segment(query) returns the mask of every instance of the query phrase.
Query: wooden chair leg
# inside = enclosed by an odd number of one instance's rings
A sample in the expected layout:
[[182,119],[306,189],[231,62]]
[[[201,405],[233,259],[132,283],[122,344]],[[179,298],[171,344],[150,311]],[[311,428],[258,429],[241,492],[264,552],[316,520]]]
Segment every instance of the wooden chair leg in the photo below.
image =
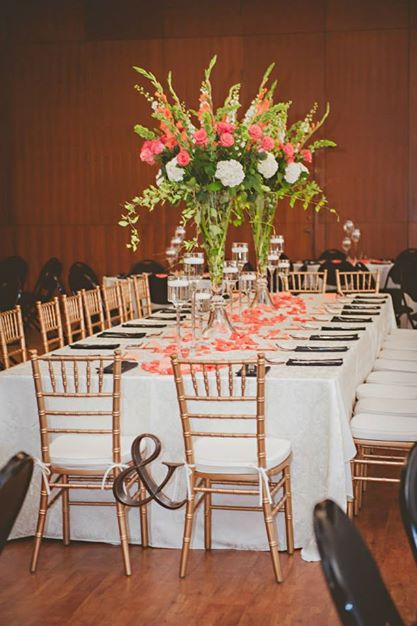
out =
[[[212,542],[211,538],[212,520],[212,511],[211,507],[212,499],[212,493],[206,493],[204,497],[204,530],[205,550],[211,550]],[[205,487],[210,489],[211,485],[211,479],[205,479]]]
[[[62,492],[62,512],[63,534],[63,542],[66,547],[70,544],[70,516],[69,493],[69,488],[64,488]],[[68,483],[68,475],[62,475],[63,482]]]
[[30,572],[33,573],[36,571],[39,555],[40,548],[43,536],[45,526],[47,511],[48,501],[48,497],[43,480],[42,479],[42,483],[40,495],[40,501],[38,517],[37,526],[35,534],[34,543],[30,567]]
[[[147,505],[140,507],[140,516],[141,538],[141,544],[144,548],[148,547],[149,543],[148,518],[147,509]],[[147,494],[144,485],[139,481],[140,498],[145,499]]]
[[116,501],[117,517],[118,521],[121,544],[123,557],[124,567],[126,576],[131,576],[131,568],[129,550],[128,535],[127,530],[126,511],[126,507],[120,503]]
[[[354,516],[357,516],[359,512],[360,496],[360,491],[362,488],[362,481],[360,480],[361,476],[362,469],[362,464],[354,463],[355,480],[354,483],[354,503],[353,508]],[[358,460],[362,458],[362,449],[359,445],[357,448],[357,454],[356,459]]]
[[347,501],[347,515],[349,519],[353,519],[353,499],[351,499]]
[[284,468],[285,483],[284,481],[284,493],[287,498],[285,504],[285,522],[286,528],[287,546],[287,550],[289,554],[294,554],[294,534],[293,529],[292,506],[291,483],[290,473],[290,469],[289,465]]
[[195,503],[194,482],[192,478],[190,478],[191,482],[191,498],[187,501],[185,518],[183,542],[180,564],[180,578],[184,578],[186,574],[189,553],[190,547],[192,530],[194,514],[195,510]]
[[263,502],[263,507],[264,519],[267,533],[273,568],[276,580],[279,583],[283,581],[279,557],[277,538],[276,530],[272,513],[272,507],[265,495]]

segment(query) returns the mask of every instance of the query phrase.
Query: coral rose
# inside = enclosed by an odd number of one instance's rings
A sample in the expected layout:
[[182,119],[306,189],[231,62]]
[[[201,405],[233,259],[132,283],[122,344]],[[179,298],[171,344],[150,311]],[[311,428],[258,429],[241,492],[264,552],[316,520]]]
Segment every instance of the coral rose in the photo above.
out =
[[161,140],[157,139],[151,142],[151,149],[153,153],[153,154],[158,155],[163,151],[165,147],[163,142]]
[[266,151],[269,151],[273,149],[274,145],[274,141],[271,137],[267,136],[265,136],[262,138],[261,145],[262,149]]
[[140,153],[140,157],[141,161],[148,163],[150,165],[154,165],[155,163],[154,154],[152,150],[151,143],[149,140],[145,141],[141,149]]
[[182,149],[178,154],[176,158],[177,162],[179,165],[184,167],[188,165],[191,159],[189,154],[186,150]]
[[204,128],[200,128],[202,129],[197,130],[193,135],[194,140],[197,146],[204,146],[207,144],[208,138],[206,130]]
[[225,132],[220,135],[220,144],[224,147],[231,147],[234,143],[234,138],[232,134],[227,132]]
[[250,136],[253,141],[255,141],[259,140],[262,136],[262,128],[257,124],[253,124],[249,127],[248,131]]
[[224,133],[230,133],[234,132],[235,128],[235,127],[232,123],[226,122],[222,121],[224,122],[218,122],[216,125],[216,129],[219,135],[221,135]]
[[291,143],[288,142],[282,146],[282,148],[288,162],[288,163],[292,163],[294,160],[294,156],[295,152],[294,147]]
[[312,161],[312,154],[310,150],[308,149],[304,149],[301,151],[302,159],[308,163],[311,163]]

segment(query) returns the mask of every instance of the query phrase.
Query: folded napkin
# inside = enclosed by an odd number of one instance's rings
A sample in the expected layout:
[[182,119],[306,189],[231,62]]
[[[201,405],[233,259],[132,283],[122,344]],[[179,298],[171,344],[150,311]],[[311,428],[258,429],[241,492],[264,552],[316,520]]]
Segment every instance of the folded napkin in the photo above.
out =
[[342,311],[342,315],[345,314],[351,316],[371,315],[370,316],[380,315],[380,311],[371,311],[367,308],[365,308],[360,311],[347,309],[347,307],[343,307]]
[[112,338],[110,337],[116,338],[133,339],[137,339],[142,338],[146,336],[146,333],[141,332],[139,333],[132,333],[117,331],[105,331],[97,335],[97,337],[104,338]]
[[[176,320],[176,314],[166,314],[162,316],[154,315],[153,315],[151,319],[153,320],[164,321]],[[183,321],[186,317],[186,315],[182,314],[180,316],[181,321],[182,319]]]
[[381,306],[375,306],[371,305],[367,306],[367,302],[361,301],[360,305],[359,303],[355,305],[349,304],[344,305],[343,310],[373,310],[381,310]]
[[350,348],[347,346],[298,346],[295,348],[295,352],[332,352],[345,352]]
[[323,366],[341,366],[343,363],[343,359],[317,359],[313,360],[311,359],[305,360],[307,359],[289,359],[286,363],[287,366],[308,366],[312,367]]
[[351,322],[356,323],[368,323],[373,321],[372,318],[353,317],[345,316],[334,316],[331,320],[331,322],[336,322],[347,323]]
[[166,328],[168,324],[153,324],[133,323],[125,323],[121,325],[123,326],[121,327],[128,328],[148,328],[152,329],[157,328]]
[[370,294],[366,295],[355,295],[353,302],[362,301],[381,302],[385,302],[385,301],[388,297],[389,296],[380,295],[376,295],[375,297]]
[[359,339],[359,335],[355,333],[350,334],[340,335],[329,335],[325,334],[317,335],[310,335],[310,341],[350,341]]
[[[123,373],[132,369],[138,366],[138,362],[126,361],[122,361],[121,364],[121,369],[122,373]],[[113,363],[112,363],[103,369],[103,374],[112,374],[113,372]]]
[[112,344],[90,343],[92,344],[84,343],[77,343],[69,345],[70,348],[78,350],[115,350],[121,346],[117,343]]
[[323,326],[319,329],[322,331],[343,331],[341,332],[350,331],[350,332],[357,331],[365,331],[367,327],[352,327],[354,326],[348,327],[344,327],[340,326],[336,327],[332,326]]

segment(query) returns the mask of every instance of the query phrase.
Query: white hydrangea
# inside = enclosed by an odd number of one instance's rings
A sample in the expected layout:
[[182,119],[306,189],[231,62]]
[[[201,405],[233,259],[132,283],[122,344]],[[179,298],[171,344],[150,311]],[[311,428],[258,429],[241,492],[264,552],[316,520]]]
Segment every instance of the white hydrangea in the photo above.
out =
[[263,160],[258,161],[257,168],[258,172],[262,174],[266,180],[267,179],[271,178],[276,172],[278,168],[278,164],[273,154],[269,152],[266,153],[266,158],[262,159]]
[[284,178],[288,183],[292,184],[298,181],[300,175],[304,172],[309,173],[308,168],[304,164],[296,162],[292,162],[286,166]]
[[166,165],[166,170],[168,179],[172,182],[181,182],[184,177],[184,169],[178,166],[177,158],[175,157],[169,161]]
[[242,183],[245,177],[244,171],[242,165],[237,161],[233,159],[229,160],[218,161],[215,174],[215,178],[219,179],[225,187],[234,187]]

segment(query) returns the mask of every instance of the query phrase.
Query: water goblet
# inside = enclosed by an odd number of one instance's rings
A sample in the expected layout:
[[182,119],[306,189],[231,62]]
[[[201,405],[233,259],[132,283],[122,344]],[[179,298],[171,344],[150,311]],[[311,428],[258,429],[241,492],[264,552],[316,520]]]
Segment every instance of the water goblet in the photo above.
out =
[[267,268],[270,274],[270,283],[271,287],[270,288],[271,292],[275,291],[275,273],[278,267],[279,259],[281,254],[275,250],[275,249],[271,247],[268,254],[267,259]]
[[181,308],[189,301],[190,295],[190,288],[188,279],[184,276],[172,275],[168,277],[168,289],[167,298],[174,306],[176,313],[176,337],[178,350],[180,350],[181,334]]
[[239,272],[237,264],[235,260],[228,260],[224,262],[223,271],[223,278],[226,289],[230,299],[231,311],[233,310],[233,288],[236,284],[238,280],[239,276]]
[[204,256],[203,252],[190,252],[184,254],[183,260],[184,266],[184,273],[189,283],[191,295],[192,319],[192,325],[193,347],[195,344],[195,328],[196,324],[195,307],[195,293],[198,283],[203,275],[204,271]]
[[232,260],[235,261],[238,268],[238,272],[241,273],[244,267],[248,260],[248,244],[245,242],[233,242],[232,245]]
[[200,283],[195,290],[195,312],[196,316],[199,321],[199,330],[201,337],[203,333],[204,323],[205,316],[206,318],[210,312],[211,308],[211,300],[212,296],[211,287],[207,286],[203,286],[202,287]]

